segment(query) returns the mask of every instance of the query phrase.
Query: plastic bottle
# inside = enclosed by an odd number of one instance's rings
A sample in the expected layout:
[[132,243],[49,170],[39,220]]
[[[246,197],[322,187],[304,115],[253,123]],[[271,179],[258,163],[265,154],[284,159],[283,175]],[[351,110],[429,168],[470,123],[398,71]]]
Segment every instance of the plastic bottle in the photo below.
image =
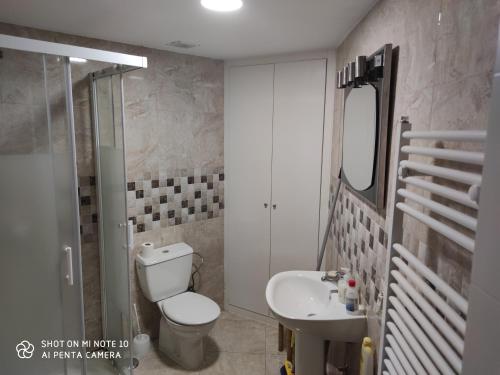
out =
[[346,297],[346,311],[349,313],[353,313],[357,312],[358,308],[358,294],[356,286],[356,282],[353,278],[349,279],[347,283]]
[[342,272],[342,275],[337,283],[337,288],[339,292],[339,302],[345,304],[345,292],[347,288],[347,283],[344,278],[344,275],[345,277],[347,271],[349,271],[348,269],[346,270],[347,269],[343,267],[339,270]]
[[343,275],[339,280],[337,284],[339,302],[345,304],[346,302],[346,297],[347,281],[350,276],[349,272],[349,268],[342,267],[341,270],[343,274]]
[[347,284],[346,286],[346,281],[342,278],[340,278],[337,284],[338,292],[338,296],[339,302],[345,304],[345,299]]
[[372,341],[370,337],[365,337],[363,340],[361,349],[360,370],[360,375],[373,375],[373,353],[374,353]]

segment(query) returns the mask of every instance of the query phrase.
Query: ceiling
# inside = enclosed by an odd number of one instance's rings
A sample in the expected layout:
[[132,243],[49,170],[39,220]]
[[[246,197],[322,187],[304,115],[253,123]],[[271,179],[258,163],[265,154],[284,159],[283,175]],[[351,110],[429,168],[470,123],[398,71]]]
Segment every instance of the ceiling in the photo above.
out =
[[[242,9],[232,13],[217,13],[202,8],[198,0],[5,0],[0,0],[0,21],[42,29],[84,36],[221,59],[231,59],[289,53],[333,47],[337,46],[349,32],[371,8],[377,0],[245,0]],[[189,49],[165,46],[171,41],[180,41],[198,45]]]

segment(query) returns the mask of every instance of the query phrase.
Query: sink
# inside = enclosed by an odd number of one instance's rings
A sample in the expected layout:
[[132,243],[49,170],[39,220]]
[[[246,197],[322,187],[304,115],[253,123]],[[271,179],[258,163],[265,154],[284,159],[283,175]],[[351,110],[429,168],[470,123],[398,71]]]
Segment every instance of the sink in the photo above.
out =
[[324,353],[324,341],[329,340],[343,342],[361,342],[366,333],[366,316],[359,314],[347,314],[345,305],[339,302],[336,283],[326,281],[320,281],[325,272],[315,271],[286,271],[274,275],[269,281],[266,288],[266,299],[269,307],[274,315],[282,325],[296,332],[296,375],[310,375],[323,373]]
[[313,271],[285,271],[277,274],[271,278],[267,285],[266,292],[266,300],[275,317],[285,326],[290,329],[315,335],[327,340],[351,342],[360,342],[365,335],[366,327],[366,317],[362,315],[354,315],[346,313],[345,304],[339,303],[336,283],[320,280],[325,272]]

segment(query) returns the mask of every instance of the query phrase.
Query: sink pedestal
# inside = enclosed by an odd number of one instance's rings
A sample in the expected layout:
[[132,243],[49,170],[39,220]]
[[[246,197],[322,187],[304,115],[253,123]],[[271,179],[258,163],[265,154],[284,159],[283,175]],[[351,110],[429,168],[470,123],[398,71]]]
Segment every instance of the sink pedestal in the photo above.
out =
[[295,331],[295,375],[323,375],[324,373],[325,360],[324,356],[325,348],[324,341],[321,337]]

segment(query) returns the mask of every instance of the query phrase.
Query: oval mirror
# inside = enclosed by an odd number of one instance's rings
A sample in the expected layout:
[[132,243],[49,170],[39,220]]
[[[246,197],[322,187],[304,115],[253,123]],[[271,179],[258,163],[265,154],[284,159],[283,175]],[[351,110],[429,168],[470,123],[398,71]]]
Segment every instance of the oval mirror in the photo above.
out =
[[366,85],[358,88],[354,88],[349,92],[345,102],[344,113],[342,162],[343,164],[343,172],[348,181],[353,188],[359,191],[368,190],[373,184],[374,178],[374,168],[376,153],[377,126],[376,89],[370,85]]

